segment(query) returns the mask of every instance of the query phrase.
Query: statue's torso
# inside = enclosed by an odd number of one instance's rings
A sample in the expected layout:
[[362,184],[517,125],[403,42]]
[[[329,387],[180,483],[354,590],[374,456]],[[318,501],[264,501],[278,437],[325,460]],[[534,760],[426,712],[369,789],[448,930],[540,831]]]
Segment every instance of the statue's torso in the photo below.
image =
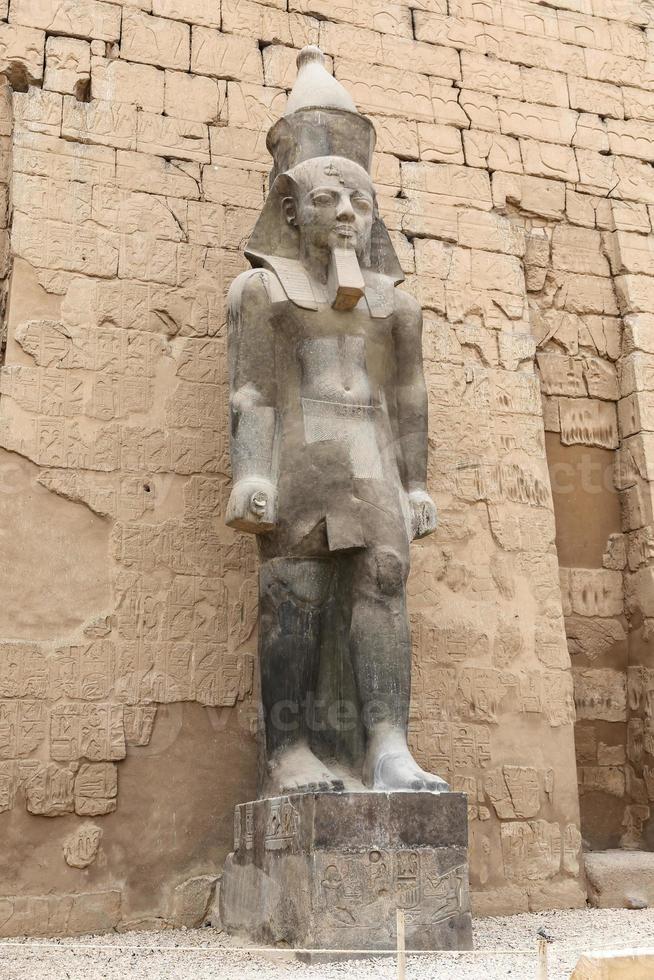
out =
[[[406,531],[406,502],[398,467],[394,405],[395,366],[393,309],[387,317],[373,316],[364,298],[353,311],[339,312],[322,302],[317,309],[301,308],[287,298],[269,270],[264,271],[270,302],[270,320],[274,335],[274,365],[278,419],[277,461],[279,489],[279,529],[260,543],[267,550],[293,550],[293,543],[311,534],[312,529],[332,516],[333,526],[360,525],[362,538],[368,540],[378,525],[379,508],[383,508],[401,535]],[[371,520],[365,517],[370,507]]]
[[369,375],[366,360],[366,339],[364,334],[339,333],[335,335],[312,336],[311,332],[299,343],[298,352],[302,377],[302,398],[322,400],[336,404],[370,406],[372,401],[373,383]]

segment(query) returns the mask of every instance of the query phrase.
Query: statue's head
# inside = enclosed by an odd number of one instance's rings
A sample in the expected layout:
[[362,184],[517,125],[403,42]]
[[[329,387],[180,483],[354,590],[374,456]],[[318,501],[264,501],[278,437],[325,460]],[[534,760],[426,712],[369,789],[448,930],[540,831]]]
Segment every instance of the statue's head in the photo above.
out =
[[324,252],[338,246],[354,249],[363,265],[369,265],[372,229],[377,209],[375,191],[369,175],[362,167],[350,160],[339,157],[319,157],[302,162],[278,178],[282,207],[285,220],[299,235],[300,254]]
[[[267,145],[273,159],[270,191],[245,253],[254,266],[271,265],[274,260],[303,260],[310,256],[322,258],[337,246],[355,249],[361,267],[386,276],[398,284],[404,277],[395,250],[378,211],[376,196],[370,176],[375,138],[372,122],[358,112],[352,99],[340,82],[327,72],[320,49],[309,46],[298,55],[298,74],[284,114],[269,131]],[[301,298],[297,290],[296,300],[301,306]]]

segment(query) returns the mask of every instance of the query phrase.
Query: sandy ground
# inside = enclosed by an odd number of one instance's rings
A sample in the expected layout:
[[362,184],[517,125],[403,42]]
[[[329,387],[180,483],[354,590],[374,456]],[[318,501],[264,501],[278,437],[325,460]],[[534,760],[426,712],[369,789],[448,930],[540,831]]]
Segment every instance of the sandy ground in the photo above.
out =
[[[68,940],[7,940],[0,942],[0,979],[7,980],[179,980],[278,980],[300,977],[310,980],[396,980],[398,973],[394,956],[307,966],[286,954],[243,952],[231,939],[215,929],[200,930],[132,933],[82,937]],[[475,953],[457,956],[441,953],[407,957],[406,980],[533,980],[537,979],[536,931],[544,926],[554,939],[548,946],[549,980],[567,980],[580,954],[594,948],[654,947],[654,910],[591,910],[554,912],[475,920]]]

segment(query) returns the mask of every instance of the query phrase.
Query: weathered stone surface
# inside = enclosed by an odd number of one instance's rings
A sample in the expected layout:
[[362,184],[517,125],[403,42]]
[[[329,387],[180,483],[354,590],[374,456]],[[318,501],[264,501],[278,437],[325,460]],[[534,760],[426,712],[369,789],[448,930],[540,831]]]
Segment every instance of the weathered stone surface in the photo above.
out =
[[464,161],[461,133],[454,127],[428,123],[418,123],[418,135],[421,158],[428,161],[441,162],[450,162],[461,165]]
[[575,129],[577,114],[571,110],[555,107],[541,106],[536,110],[513,99],[500,98],[498,103],[501,132],[506,135],[569,145]]
[[254,40],[222,34],[217,31],[201,27],[193,29],[192,39],[191,68],[194,73],[228,79],[237,79],[249,82],[261,83],[263,74],[261,58],[261,54]]
[[395,948],[396,909],[406,909],[406,948],[470,948],[471,938],[467,870],[466,798],[461,794],[341,793],[337,794],[307,794],[257,801],[236,807],[234,851],[227,860],[221,888],[221,921],[229,931],[273,944],[287,943],[305,948],[384,949]]
[[190,27],[182,22],[153,16],[143,12],[126,8],[123,13],[121,41],[121,57],[134,62],[142,62],[165,68],[188,70],[190,62]]
[[328,0],[290,0],[289,8],[304,13],[311,13],[322,19],[329,19],[364,28],[369,28],[394,36],[413,37],[410,9],[404,5],[386,2],[386,0],[370,0],[364,5],[356,5],[347,0],[338,3],[336,7],[330,5]]
[[493,203],[502,212],[508,204],[518,205],[526,214],[534,214],[549,218],[557,218],[562,216],[565,209],[565,185],[559,181],[530,176],[518,176],[513,173],[498,172],[493,174]]
[[176,926],[187,928],[198,928],[203,924],[207,916],[214,894],[218,878],[214,875],[204,875],[189,879],[175,888],[172,920]]
[[[412,71],[380,66],[363,75],[359,64],[337,58],[335,64],[335,75],[349,90],[357,104],[363,111],[402,116],[413,119],[430,121],[434,119],[434,107],[432,103],[432,93],[428,77]],[[390,103],[383,97],[381,92],[393,91],[394,97]],[[453,90],[451,102],[456,103]],[[441,94],[438,89],[437,97]]]
[[654,967],[654,950],[645,949],[612,951],[608,950],[585,954],[580,958],[571,976],[571,980],[647,980]]
[[32,82],[40,82],[43,78],[43,68],[45,56],[45,32],[40,30],[13,24],[0,23],[0,67],[8,76],[16,79],[19,83]]
[[164,105],[164,72],[153,66],[133,63],[119,59],[107,59],[103,57],[93,57],[91,64],[91,93],[94,99],[106,102],[130,104],[149,112],[162,113]]
[[175,164],[168,160],[141,152],[128,152],[119,150],[116,157],[116,181],[119,187],[129,190],[193,200],[199,197],[199,168],[197,174],[189,170],[179,161]]
[[598,908],[634,908],[636,902],[642,903],[641,907],[652,907],[654,903],[654,856],[651,852],[641,851],[610,850],[605,852],[587,853],[583,856],[588,888],[588,896],[590,904]]
[[137,112],[135,105],[97,101],[89,103],[83,103],[70,96],[65,96],[63,105],[62,134],[64,139],[94,144],[107,145],[122,149],[136,150]]
[[469,167],[487,167],[491,170],[499,170],[508,173],[522,174],[524,170],[522,162],[519,141],[511,137],[480,131],[463,131],[462,135],[466,161]]
[[36,28],[60,34],[87,37],[110,41],[119,41],[121,34],[121,10],[115,4],[101,0],[77,0],[74,4],[67,0],[15,0],[10,9],[10,23],[27,27]]
[[607,669],[573,669],[575,677],[575,701],[578,719],[600,719],[617,722],[626,720],[626,679],[624,673],[617,670]]
[[625,112],[622,89],[618,86],[606,81],[599,82],[591,79],[575,78],[568,78],[568,85],[570,96],[570,104],[573,109],[578,109],[620,119],[624,118]]
[[91,61],[90,43],[81,40],[65,38],[49,37],[46,46],[46,68],[44,78],[44,88],[83,98],[87,91],[90,83]]
[[3,919],[0,933],[3,937],[30,934],[44,937],[77,935],[93,932],[111,931],[119,923],[121,908],[121,893],[117,890],[90,892],[80,891],[73,894],[34,896],[3,896],[0,900],[3,911]]
[[[152,113],[140,112],[137,117],[136,148],[138,152],[144,152],[185,161],[204,163],[210,162],[210,148],[208,127],[203,123],[192,120],[178,119],[171,116],[160,116]],[[120,147],[128,150],[132,147]]]
[[[179,20],[209,27],[220,28],[220,5],[219,0],[151,0],[152,4],[151,12],[155,15],[166,18]],[[141,6],[137,2],[135,6]]]
[[579,180],[579,173],[574,152],[571,148],[534,141],[521,140],[520,142],[525,173],[541,177],[557,179],[574,183]]
[[317,43],[319,34],[319,25],[317,20],[293,12],[289,14],[284,10],[279,10],[271,5],[265,5],[247,0],[223,0],[221,7],[221,30],[229,34],[238,34],[248,37],[257,37],[266,42],[281,42],[300,48],[311,43]]
[[611,651],[615,644],[626,641],[625,630],[619,621],[606,618],[589,618],[577,616],[566,616],[566,634],[571,655],[582,655],[592,661]]
[[225,84],[203,76],[195,76],[182,72],[167,71],[165,78],[165,110],[167,115],[208,124],[217,124],[220,120],[226,104],[227,89]]

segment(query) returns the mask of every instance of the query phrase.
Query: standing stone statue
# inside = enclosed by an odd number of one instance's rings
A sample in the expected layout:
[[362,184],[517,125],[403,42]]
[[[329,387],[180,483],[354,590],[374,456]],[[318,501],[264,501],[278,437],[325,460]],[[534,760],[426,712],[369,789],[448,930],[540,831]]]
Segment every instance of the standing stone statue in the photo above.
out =
[[[271,128],[267,141],[274,160],[270,192],[245,253],[254,268],[238,276],[229,293],[231,448],[234,484],[228,506],[227,524],[257,535],[260,555],[260,665],[266,741],[264,797],[326,789],[447,791],[447,783],[419,768],[407,747],[411,653],[406,597],[410,541],[435,531],[437,510],[425,487],[427,456],[427,400],[421,352],[422,314],[416,299],[395,287],[404,278],[378,208],[370,170],[375,131],[340,84],[326,72],[320,50],[309,46],[298,56],[299,73],[284,116]],[[321,719],[321,692],[328,692],[327,706],[338,705],[339,721]]]
[[272,127],[267,140],[274,161],[270,192],[245,253],[254,267],[236,279],[228,296],[233,488],[226,513],[229,526],[258,535],[260,558],[260,661],[266,744],[260,798],[234,808],[234,850],[226,859],[220,893],[221,920],[226,930],[254,941],[307,949],[387,949],[395,947],[397,911],[406,916],[406,948],[469,949],[471,941],[468,883],[466,798],[417,765],[407,746],[411,655],[406,599],[410,541],[436,529],[436,509],[425,489],[427,452],[427,399],[422,367],[420,309],[411,295],[396,288],[403,274],[378,211],[370,170],[375,131],[341,86],[325,71],[321,51],[309,46],[298,56],[299,74],[284,116]]

